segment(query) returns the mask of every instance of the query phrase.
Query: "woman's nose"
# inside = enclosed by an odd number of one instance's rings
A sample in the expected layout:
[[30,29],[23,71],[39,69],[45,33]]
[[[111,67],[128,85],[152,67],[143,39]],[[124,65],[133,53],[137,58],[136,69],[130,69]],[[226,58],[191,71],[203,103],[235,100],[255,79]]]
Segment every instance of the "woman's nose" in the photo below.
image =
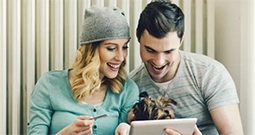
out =
[[124,60],[124,56],[122,50],[121,51],[117,51],[116,54],[115,59],[119,61],[123,61]]

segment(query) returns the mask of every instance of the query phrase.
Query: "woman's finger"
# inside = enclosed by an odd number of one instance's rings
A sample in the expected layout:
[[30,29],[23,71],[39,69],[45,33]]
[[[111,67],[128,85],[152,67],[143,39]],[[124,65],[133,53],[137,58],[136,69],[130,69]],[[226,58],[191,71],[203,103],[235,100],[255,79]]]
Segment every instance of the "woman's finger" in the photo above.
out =
[[82,120],[86,120],[93,119],[93,117],[89,116],[78,116],[77,118]]
[[93,133],[91,128],[87,128],[89,129],[84,130],[81,132],[76,135],[92,135]]
[[94,121],[95,120],[92,119],[88,120],[83,120],[83,122],[85,126],[89,126],[93,125]]
[[76,122],[74,122],[76,126],[81,126],[81,127],[85,126],[89,126],[93,124],[94,122],[93,118],[88,116],[80,116],[74,121]]

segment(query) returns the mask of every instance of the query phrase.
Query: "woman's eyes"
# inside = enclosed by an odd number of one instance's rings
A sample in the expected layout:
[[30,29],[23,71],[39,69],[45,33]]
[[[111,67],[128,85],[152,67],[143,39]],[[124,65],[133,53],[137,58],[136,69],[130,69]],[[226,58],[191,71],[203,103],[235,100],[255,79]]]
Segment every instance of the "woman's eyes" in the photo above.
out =
[[112,51],[116,49],[116,47],[107,47],[107,50]]
[[[116,47],[107,47],[107,50],[112,51],[116,50],[118,48]],[[122,49],[124,50],[128,49],[128,46],[123,46]]]

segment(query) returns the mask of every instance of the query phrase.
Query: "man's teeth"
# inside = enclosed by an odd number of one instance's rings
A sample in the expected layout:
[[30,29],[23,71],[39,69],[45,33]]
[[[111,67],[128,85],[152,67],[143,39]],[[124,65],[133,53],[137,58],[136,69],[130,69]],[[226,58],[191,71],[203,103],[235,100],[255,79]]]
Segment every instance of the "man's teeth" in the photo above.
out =
[[164,68],[166,66],[157,67],[153,66],[155,69],[160,70]]

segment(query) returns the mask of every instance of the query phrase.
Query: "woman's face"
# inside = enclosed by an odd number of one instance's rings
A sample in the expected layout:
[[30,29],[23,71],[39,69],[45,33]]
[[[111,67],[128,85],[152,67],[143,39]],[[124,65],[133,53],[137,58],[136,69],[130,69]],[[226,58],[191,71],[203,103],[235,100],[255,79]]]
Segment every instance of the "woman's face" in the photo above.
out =
[[99,72],[100,70],[100,77],[115,78],[117,75],[120,67],[123,61],[124,61],[128,54],[128,47],[127,45],[129,41],[130,40],[126,38],[124,39],[116,39],[106,40],[100,43],[99,48],[99,52],[100,60],[101,62]]

